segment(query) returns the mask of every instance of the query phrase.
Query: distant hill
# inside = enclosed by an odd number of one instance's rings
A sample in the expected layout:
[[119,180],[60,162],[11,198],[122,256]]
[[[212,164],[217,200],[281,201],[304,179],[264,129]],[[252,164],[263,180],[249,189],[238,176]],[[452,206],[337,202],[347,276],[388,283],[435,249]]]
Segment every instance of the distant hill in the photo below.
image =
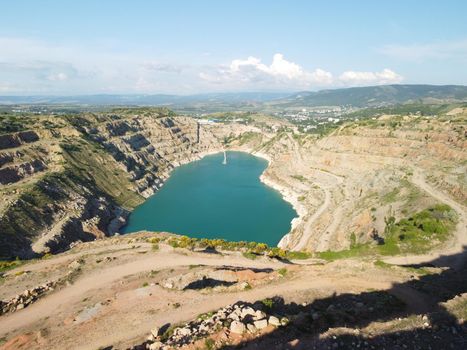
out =
[[291,93],[265,92],[240,92],[238,93],[215,93],[188,95],[172,95],[166,94],[144,95],[113,95],[107,94],[89,95],[67,96],[0,96],[0,104],[62,104],[85,105],[129,105],[152,106],[158,105],[175,106],[182,106],[213,103],[234,104],[255,102],[259,103],[276,99],[287,97]]
[[271,103],[274,105],[282,105],[287,107],[300,106],[335,106],[350,105],[356,107],[370,107],[410,103],[429,103],[452,102],[467,101],[467,86],[448,85],[444,86],[426,85],[386,85],[382,86],[358,87],[341,89],[325,90],[314,92],[300,92]]
[[189,95],[170,95],[166,94],[144,95],[109,95],[105,94],[95,95],[65,96],[0,96],[0,105],[35,104],[75,105],[114,106],[129,106],[133,105],[144,106],[166,106],[171,108],[194,109],[212,109],[216,110],[238,108],[249,106],[255,109],[261,109],[265,107],[280,108],[288,108],[322,106],[341,106],[348,105],[361,108],[368,107],[376,107],[410,103],[439,103],[467,101],[467,86],[448,85],[444,86],[426,85],[386,85],[380,86],[360,87],[326,90],[314,92],[306,91],[296,93],[274,92],[249,92],[227,93],[213,93]]

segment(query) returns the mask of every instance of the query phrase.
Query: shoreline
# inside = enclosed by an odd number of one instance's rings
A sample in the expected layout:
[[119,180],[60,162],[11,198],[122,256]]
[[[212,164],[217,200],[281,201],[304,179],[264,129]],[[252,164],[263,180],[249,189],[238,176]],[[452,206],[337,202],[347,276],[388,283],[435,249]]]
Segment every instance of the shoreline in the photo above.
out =
[[267,154],[262,152],[256,151],[246,153],[249,153],[264,159],[268,161],[268,165],[261,175],[260,177],[260,181],[279,192],[284,200],[291,204],[293,208],[297,214],[297,217],[293,218],[291,222],[291,228],[289,232],[284,235],[278,243],[277,247],[284,249],[286,249],[290,242],[292,235],[293,230],[302,222],[304,217],[306,213],[306,209],[298,200],[298,194],[291,189],[283,185],[276,182],[267,175],[266,173],[268,169],[273,162],[272,158]]
[[248,153],[257,157],[265,159],[268,163],[268,165],[260,176],[260,181],[264,183],[267,186],[272,188],[280,193],[283,199],[291,205],[297,214],[297,217],[293,218],[291,222],[291,227],[289,232],[284,235],[278,243],[277,247],[284,249],[289,249],[287,247],[291,240],[292,235],[292,231],[302,222],[304,217],[306,213],[306,209],[298,200],[298,194],[291,189],[283,185],[276,182],[266,174],[267,171],[273,162],[273,160],[269,154],[259,151],[255,151],[248,149],[240,149],[232,148],[227,151],[236,151]]
[[[243,152],[266,160],[268,164],[262,173],[259,178],[262,183],[271,188],[279,192],[284,200],[289,203],[297,214],[298,215],[291,220],[291,226],[290,231],[283,236],[276,246],[283,249],[287,249],[287,246],[290,242],[292,232],[302,221],[306,213],[306,209],[298,200],[298,194],[294,193],[294,191],[287,187],[276,182],[267,175],[266,172],[273,162],[273,159],[267,154],[262,152],[242,149],[229,148],[231,149],[225,149],[204,151],[197,154],[195,159],[188,159],[185,161],[178,162],[163,181],[160,187],[147,197],[145,199],[149,198],[157,192],[164,184],[166,180],[170,177],[170,173],[178,167],[192,162],[200,160],[207,156],[217,154],[226,151]],[[128,217],[127,217],[123,225],[118,228],[118,230],[113,234],[125,234],[119,231],[124,228],[127,224]],[[131,215],[132,210],[127,216]]]

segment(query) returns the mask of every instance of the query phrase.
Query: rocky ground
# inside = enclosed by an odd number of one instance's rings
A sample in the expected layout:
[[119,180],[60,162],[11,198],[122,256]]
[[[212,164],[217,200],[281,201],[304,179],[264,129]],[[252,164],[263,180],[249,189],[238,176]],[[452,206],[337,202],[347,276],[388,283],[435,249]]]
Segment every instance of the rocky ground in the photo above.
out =
[[182,348],[191,349],[268,348],[280,349],[339,348],[439,348],[440,344],[456,349],[465,348],[467,306],[466,269],[454,270],[446,266],[402,266],[385,264],[373,258],[336,260],[331,262],[318,259],[298,260],[279,260],[260,255],[255,260],[242,255],[241,250],[203,249],[199,247],[174,248],[169,236],[152,232],[79,244],[69,251],[49,258],[25,263],[5,273],[1,280],[2,299],[18,299],[23,293],[52,280],[60,280],[52,290],[38,296],[29,304],[0,316],[0,349],[130,349],[159,349]]

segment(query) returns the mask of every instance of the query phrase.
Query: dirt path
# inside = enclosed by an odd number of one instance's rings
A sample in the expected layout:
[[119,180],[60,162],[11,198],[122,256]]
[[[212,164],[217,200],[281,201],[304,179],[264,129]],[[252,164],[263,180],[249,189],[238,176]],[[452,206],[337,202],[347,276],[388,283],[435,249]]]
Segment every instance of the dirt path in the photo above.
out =
[[[53,257],[52,259],[38,260],[32,260],[29,262],[18,267],[8,271],[5,275],[13,275],[20,271],[38,271],[55,266],[55,265],[59,265],[65,262],[70,262],[84,256],[89,255],[103,253],[103,252],[114,253],[120,251],[126,251],[131,249],[132,244],[125,243],[127,244],[123,244],[107,245],[105,246],[77,252],[66,252]],[[139,246],[144,247],[151,247],[151,243],[138,243]]]
[[[312,169],[315,171],[325,175],[326,177],[333,178],[336,182],[333,187],[330,183],[329,185],[319,184],[324,193],[324,201],[320,206],[310,217],[306,222],[303,234],[302,235],[299,240],[291,249],[300,251],[306,248],[309,240],[313,233],[312,228],[313,225],[319,218],[323,214],[328,210],[331,205],[332,195],[331,189],[343,183],[343,179],[339,176],[319,169]],[[327,250],[330,240],[334,233],[342,218],[342,210],[337,209],[333,214],[333,219],[321,233],[320,239],[316,250]]]
[[[176,324],[192,319],[201,313],[212,311],[240,300],[248,302],[252,302],[277,295],[287,295],[292,291],[295,293],[300,293],[314,291],[330,294],[351,289],[355,290],[380,289],[389,289],[392,284],[384,282],[372,282],[359,278],[349,278],[344,281],[340,281],[332,277],[328,278],[319,278],[304,280],[295,280],[277,285],[272,289],[268,286],[264,286],[260,288],[234,294],[218,294],[213,297],[205,296],[201,301],[190,304],[185,307],[178,312],[169,314],[165,313],[160,315],[156,324],[150,325],[144,330],[146,335],[150,327],[161,326],[167,323]],[[141,330],[137,329],[128,329],[124,334],[115,334],[114,342],[109,342],[114,344],[120,341],[124,341],[133,338],[141,337]],[[78,348],[81,350],[93,350],[108,343],[98,342]]]
[[419,264],[428,262],[432,262],[436,265],[452,267],[458,269],[464,265],[467,261],[467,232],[467,208],[449,197],[440,191],[434,188],[426,182],[421,169],[414,168],[412,182],[421,189],[437,200],[450,206],[458,215],[458,222],[452,238],[446,245],[430,253],[421,255],[402,256],[385,259],[384,261],[388,263],[401,265],[406,264]]
[[283,263],[264,260],[253,261],[238,257],[223,256],[207,257],[201,254],[195,254],[191,256],[187,256],[171,253],[160,253],[154,256],[95,271],[77,280],[73,285],[57,291],[44,298],[27,308],[18,312],[4,316],[0,320],[0,335],[4,335],[17,329],[23,328],[46,317],[51,316],[65,308],[67,304],[72,303],[80,299],[83,294],[94,289],[106,288],[112,283],[130,275],[153,270],[159,270],[172,267],[181,266],[187,266],[193,264],[201,264],[211,266],[215,266],[230,265],[242,267],[267,268],[276,268],[284,266]]

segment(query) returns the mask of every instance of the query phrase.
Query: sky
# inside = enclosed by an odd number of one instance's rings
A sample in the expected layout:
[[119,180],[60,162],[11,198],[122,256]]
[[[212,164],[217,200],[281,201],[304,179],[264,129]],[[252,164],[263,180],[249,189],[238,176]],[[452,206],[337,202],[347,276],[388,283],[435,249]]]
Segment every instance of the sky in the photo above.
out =
[[262,91],[297,91],[388,84],[467,84],[467,1],[395,0],[340,0],[319,1],[305,0],[168,0],[164,1],[120,0],[6,0],[0,2],[0,95],[155,94],[192,94],[213,92]]

